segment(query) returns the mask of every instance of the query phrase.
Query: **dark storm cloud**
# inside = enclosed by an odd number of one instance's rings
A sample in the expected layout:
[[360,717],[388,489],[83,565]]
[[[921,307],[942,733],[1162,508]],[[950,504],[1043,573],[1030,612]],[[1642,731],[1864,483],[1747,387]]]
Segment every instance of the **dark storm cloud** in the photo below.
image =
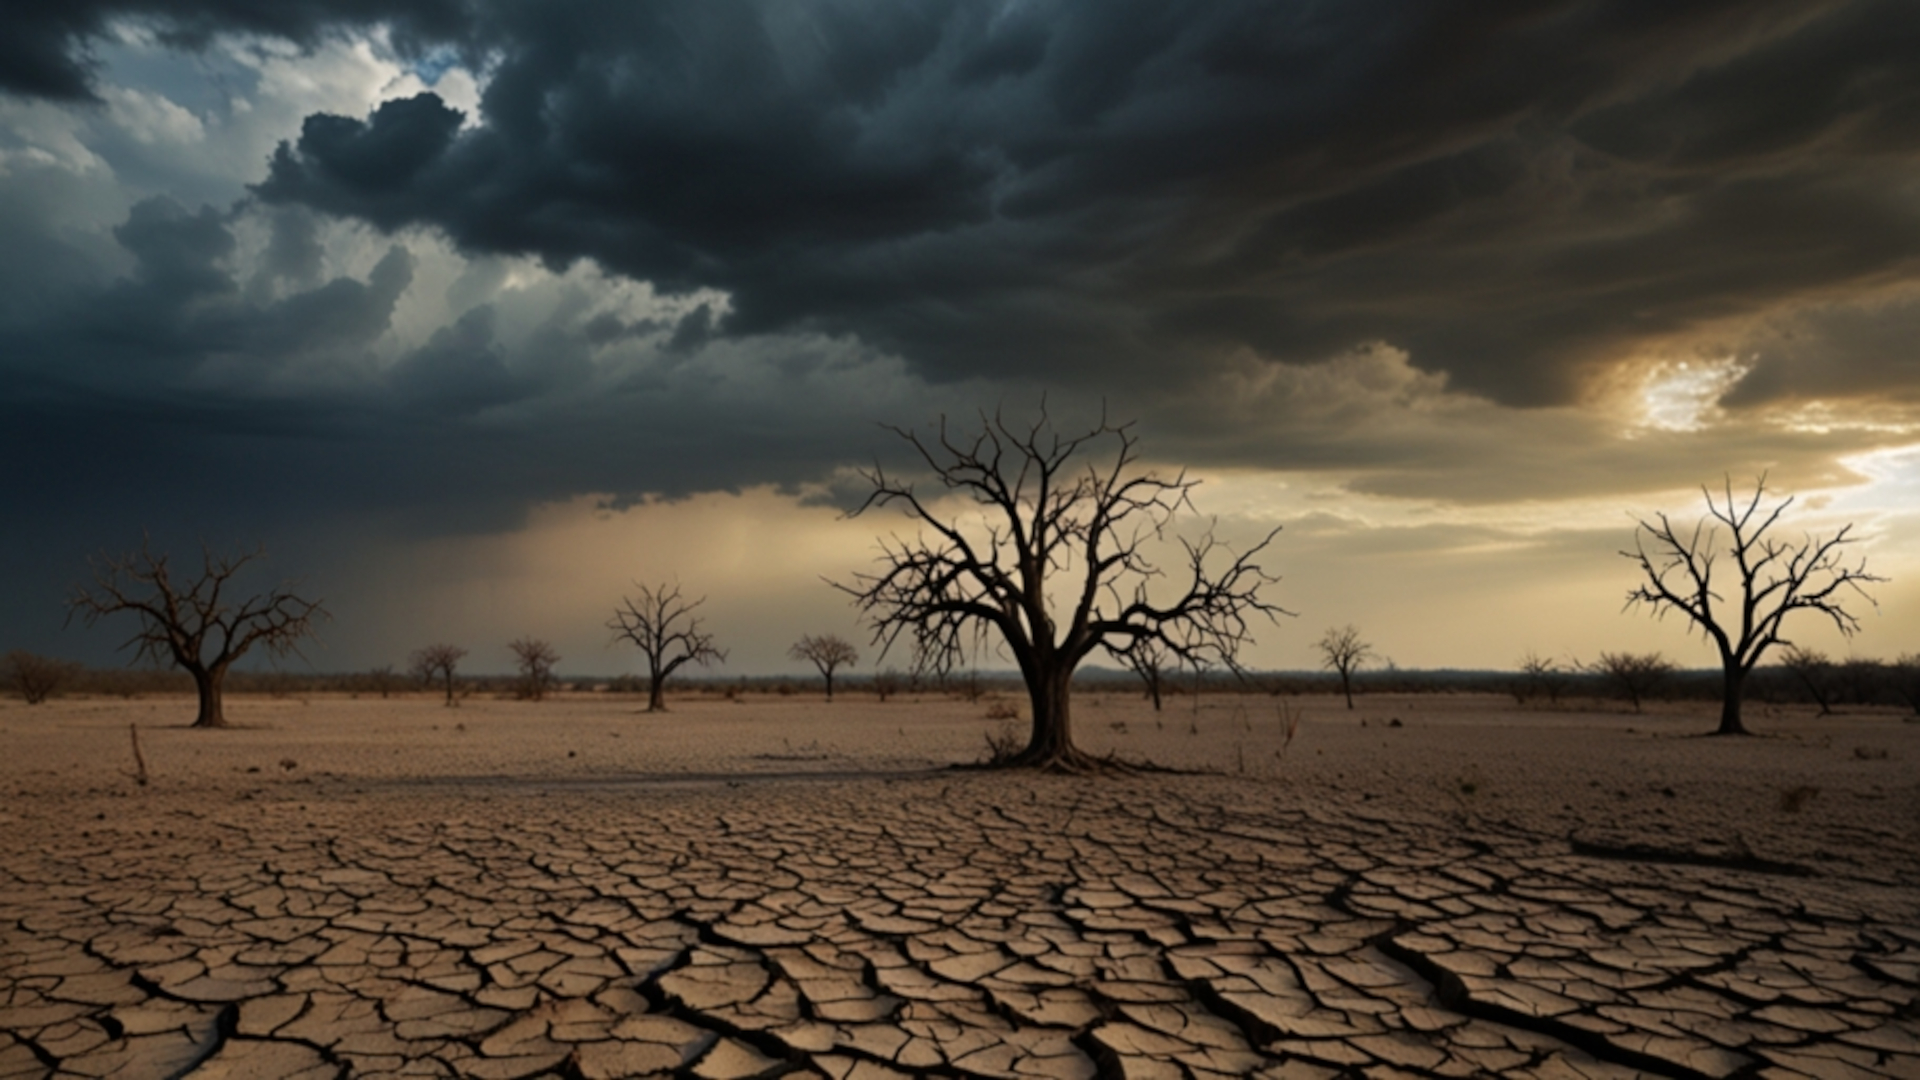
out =
[[[1354,434],[1288,441],[1250,419],[1225,425],[1208,380],[1248,362],[1321,364],[1380,341],[1459,392],[1511,405],[1568,402],[1595,365],[1680,335],[1722,333],[1727,350],[1761,355],[1737,403],[1912,385],[1909,360],[1891,360],[1911,302],[1849,302],[1848,293],[1911,283],[1920,222],[1911,196],[1920,96],[1920,8],[1889,0],[1644,2],[1061,3],[668,0],[652,3],[113,2],[10,7],[0,88],[58,98],[89,94],[87,45],[127,18],[186,48],[228,30],[314,43],[337,31],[381,24],[420,63],[444,45],[487,71],[480,108],[468,117],[432,93],[384,103],[367,116],[309,115],[255,178],[268,232],[256,266],[236,264],[238,211],[142,200],[113,233],[132,272],[105,282],[34,218],[31,174],[10,179],[0,297],[14,447],[62,446],[91,484],[124,485],[103,462],[132,453],[186,476],[209,454],[249,471],[256,506],[417,508],[451,527],[502,527],[529,502],[589,492],[634,495],[805,481],[872,451],[871,421],[920,391],[862,400],[866,371],[833,382],[828,352],[901,356],[911,375],[940,386],[976,377],[1017,405],[1028,387],[1051,386],[1180,428],[1166,440],[1199,461],[1375,469],[1411,452],[1438,469],[1491,452],[1361,430],[1400,406],[1390,397],[1334,413]],[[382,364],[366,357],[415,279],[415,261],[398,245],[363,275],[327,274],[317,220],[330,214],[389,230],[438,229],[474,259],[446,294],[455,319]],[[725,296],[660,318],[585,311],[510,342],[491,303],[513,254],[566,266],[585,258],[670,294],[709,288]],[[659,355],[615,385],[589,382],[598,359],[621,348]],[[731,374],[715,358],[730,349],[789,354]],[[287,382],[317,356],[353,377]],[[1820,365],[1831,348],[1851,358],[1830,378]],[[267,439],[235,460],[227,439]]]
[[1065,383],[1159,387],[1241,347],[1275,360],[1316,361],[1369,340],[1389,341],[1464,388],[1511,404],[1568,401],[1591,366],[1646,342],[1911,270],[1920,224],[1907,190],[1920,124],[1920,10],[1901,2],[1311,4],[756,4],[737,1],[635,5],[480,5],[472,32],[497,58],[475,128],[429,93],[362,118],[316,116],[275,155],[259,195],[377,223],[439,227],[468,251],[533,254],[561,266],[583,257],[670,291],[712,286],[732,295],[719,334],[820,330],[897,351],[931,378],[1044,373]]
[[[130,274],[101,288],[85,278],[42,289],[32,310],[14,309],[0,328],[8,375],[64,386],[77,405],[88,395],[184,401],[198,396],[218,410],[232,383],[194,381],[213,367],[233,368],[240,382],[269,373],[304,355],[352,360],[388,330],[396,303],[413,279],[413,260],[404,247],[393,245],[363,281],[343,276],[315,285],[320,268],[301,225],[279,219],[266,250],[264,272],[307,286],[275,296],[242,289],[235,275],[234,215],[207,206],[191,212],[166,196],[156,196],[137,203],[111,235],[134,262]],[[243,408],[245,394],[230,403]]]
[[0,93],[61,100],[86,100],[94,98],[92,45],[106,35],[115,21],[131,21],[155,30],[163,40],[187,49],[203,46],[216,34],[233,32],[275,36],[308,46],[335,29],[379,23],[392,28],[397,46],[413,51],[429,40],[458,40],[467,30],[466,4],[454,0],[106,0],[9,0],[5,10],[5,33],[0,35]]

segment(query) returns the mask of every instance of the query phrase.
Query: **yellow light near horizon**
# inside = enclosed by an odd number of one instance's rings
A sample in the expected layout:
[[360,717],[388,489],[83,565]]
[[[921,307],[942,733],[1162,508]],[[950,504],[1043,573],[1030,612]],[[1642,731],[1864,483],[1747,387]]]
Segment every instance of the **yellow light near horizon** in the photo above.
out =
[[1716,409],[1721,398],[1751,370],[1751,365],[1732,357],[1710,361],[1682,361],[1657,366],[1648,375],[1639,395],[1640,426],[1668,431],[1695,431],[1703,428]]

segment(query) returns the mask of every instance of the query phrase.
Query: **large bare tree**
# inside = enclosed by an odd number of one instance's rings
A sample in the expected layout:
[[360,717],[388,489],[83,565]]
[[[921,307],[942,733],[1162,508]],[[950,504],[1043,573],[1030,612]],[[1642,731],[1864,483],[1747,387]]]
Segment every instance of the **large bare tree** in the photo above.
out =
[[410,657],[410,670],[414,676],[430,687],[437,680],[442,682],[445,696],[444,705],[450,708],[457,705],[455,694],[455,675],[459,662],[469,653],[465,648],[443,643],[437,643],[415,650]]
[[663,684],[670,675],[688,662],[701,666],[724,661],[726,653],[715,646],[713,637],[702,629],[700,618],[692,614],[706,599],[684,599],[678,583],[653,587],[637,584],[638,598],[624,598],[607,624],[617,640],[625,639],[639,648],[649,663],[649,712],[664,712]]
[[982,413],[979,433],[955,438],[943,417],[933,438],[894,427],[932,473],[938,494],[958,496],[972,505],[964,511],[920,494],[914,484],[876,467],[864,475],[874,489],[855,515],[879,506],[898,506],[924,527],[915,539],[883,539],[882,569],[839,586],[869,618],[883,653],[905,636],[921,669],[942,675],[993,634],[1018,665],[1029,693],[1032,719],[1027,745],[1007,763],[1066,771],[1100,765],[1074,746],[1070,695],[1073,672],[1097,648],[1120,660],[1141,641],[1158,641],[1176,660],[1196,666],[1216,663],[1238,671],[1237,655],[1250,640],[1249,619],[1283,613],[1258,593],[1275,580],[1254,560],[1278,530],[1236,555],[1208,534],[1197,541],[1180,538],[1187,565],[1184,582],[1172,588],[1150,589],[1165,573],[1148,558],[1148,541],[1163,534],[1176,512],[1192,509],[1189,495],[1198,482],[1181,473],[1168,477],[1141,468],[1131,424],[1100,423],[1071,436],[1056,430],[1042,405],[1038,419],[1021,428]]
[[850,666],[858,662],[858,652],[853,644],[835,635],[805,635],[791,647],[789,655],[796,660],[804,660],[813,664],[825,680],[827,701],[832,701],[834,673],[842,666]]
[[[1801,610],[1825,615],[1844,636],[1851,637],[1860,625],[1844,604],[1852,596],[1874,602],[1862,585],[1886,580],[1868,573],[1864,558],[1850,565],[1844,558],[1846,546],[1856,542],[1849,523],[1825,539],[1809,534],[1796,541],[1769,535],[1794,499],[1765,506],[1766,484],[1762,474],[1749,497],[1737,497],[1728,477],[1721,500],[1703,486],[1709,514],[1690,529],[1675,527],[1664,512],[1638,522],[1634,550],[1620,553],[1638,565],[1644,580],[1628,593],[1627,608],[1646,604],[1657,617],[1677,611],[1717,648],[1723,668],[1723,702],[1717,734],[1747,734],[1740,711],[1747,677],[1771,646],[1794,644],[1782,635],[1785,618]],[[1731,573],[1717,578],[1723,555],[1731,560]]]
[[1818,707],[1818,716],[1831,716],[1834,694],[1834,664],[1823,652],[1794,646],[1786,646],[1779,664],[1799,681]]
[[1362,664],[1373,656],[1372,646],[1362,639],[1356,627],[1350,624],[1340,628],[1329,628],[1314,646],[1322,655],[1322,666],[1338,674],[1348,709],[1353,710],[1352,678]]
[[154,552],[145,540],[138,552],[118,557],[102,555],[90,560],[94,574],[93,585],[76,587],[70,599],[70,615],[77,613],[88,627],[107,615],[130,613],[139,620],[139,629],[121,647],[135,646],[135,658],[173,664],[193,677],[199,702],[194,728],[227,727],[223,709],[223,682],[232,664],[256,646],[277,657],[297,653],[298,642],[313,635],[315,622],[328,617],[320,602],[296,595],[293,582],[241,597],[232,596],[234,580],[248,565],[264,557],[264,549],[225,555],[203,545],[200,570],[176,577],[168,555]]

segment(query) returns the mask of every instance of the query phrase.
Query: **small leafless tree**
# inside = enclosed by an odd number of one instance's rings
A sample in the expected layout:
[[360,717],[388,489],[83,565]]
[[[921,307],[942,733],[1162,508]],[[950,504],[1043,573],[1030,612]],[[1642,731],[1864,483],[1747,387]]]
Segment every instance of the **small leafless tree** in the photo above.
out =
[[0,680],[17,692],[28,705],[43,703],[74,678],[80,669],[78,664],[15,649],[0,659]]
[[1602,652],[1590,669],[1629,698],[1636,712],[1641,711],[1644,698],[1648,697],[1674,673],[1675,665],[1658,652],[1642,654]]
[[410,657],[410,669],[414,677],[430,686],[437,680],[443,684],[445,697],[444,704],[449,707],[457,706],[455,694],[455,675],[459,662],[469,653],[466,649],[449,644],[437,643],[415,650]]
[[127,612],[139,619],[139,630],[120,647],[134,646],[134,658],[174,664],[192,676],[199,697],[195,728],[227,727],[223,709],[223,681],[234,662],[257,646],[275,657],[297,654],[298,642],[313,635],[315,623],[328,617],[320,602],[297,596],[292,582],[239,599],[230,596],[234,580],[248,565],[264,557],[264,549],[222,555],[203,545],[201,570],[176,581],[168,555],[154,552],[144,540],[140,551],[121,557],[102,555],[92,559],[93,585],[77,587],[69,600],[70,616],[77,614],[88,627],[107,615]]
[[1780,664],[1799,681],[1819,708],[1819,716],[1831,715],[1833,666],[1826,655],[1818,651],[1789,645],[1782,653]]
[[[839,586],[868,617],[884,653],[904,637],[914,648],[917,668],[945,674],[993,633],[1018,666],[1030,697],[1031,719],[1027,743],[1006,764],[1064,771],[1101,766],[1074,746],[1070,704],[1073,671],[1097,648],[1118,659],[1142,640],[1157,640],[1184,664],[1215,662],[1237,669],[1237,653],[1250,642],[1249,619],[1282,613],[1258,594],[1275,580],[1255,560],[1278,530],[1236,556],[1208,535],[1196,542],[1181,538],[1187,564],[1184,584],[1157,597],[1148,586],[1165,575],[1147,555],[1147,541],[1161,536],[1177,511],[1191,510],[1190,493],[1199,481],[1140,470],[1132,425],[1102,422],[1080,434],[1064,435],[1054,428],[1043,405],[1031,426],[1012,427],[1000,415],[982,416],[978,435],[954,437],[943,418],[933,438],[893,427],[932,473],[937,492],[968,499],[985,520],[980,526],[877,466],[863,475],[874,489],[855,515],[876,507],[897,505],[926,530],[915,538],[882,540],[882,569]],[[1104,463],[1085,463],[1082,456],[1102,445],[1112,447]],[[1056,611],[1056,599],[1072,605]]]
[[1522,678],[1515,696],[1522,703],[1544,692],[1552,703],[1557,703],[1558,695],[1565,684],[1565,673],[1558,662],[1529,650],[1522,658],[1519,665]]
[[379,694],[382,699],[388,699],[394,687],[396,678],[393,666],[390,664],[377,667],[371,670],[368,677],[372,686]]
[[689,662],[702,666],[725,661],[725,652],[715,647],[713,637],[702,629],[700,618],[692,614],[706,599],[685,600],[678,584],[650,587],[637,584],[638,598],[624,598],[607,625],[613,630],[615,640],[627,640],[639,648],[648,661],[649,685],[648,713],[666,711],[663,695],[665,679]]
[[1157,639],[1143,639],[1130,648],[1123,652],[1120,658],[1145,683],[1145,694],[1151,701],[1156,712],[1162,711],[1163,697],[1163,677],[1170,658],[1164,646]]
[[[1635,550],[1620,553],[1637,564],[1645,580],[1628,594],[1627,607],[1646,604],[1657,617],[1676,610],[1717,647],[1723,670],[1723,703],[1717,735],[1747,734],[1740,715],[1746,678],[1771,646],[1794,644],[1782,636],[1782,623],[1796,610],[1822,613],[1848,638],[1859,629],[1858,620],[1843,606],[1850,593],[1873,603],[1862,585],[1886,580],[1868,573],[1864,559],[1851,566],[1843,561],[1844,547],[1854,542],[1849,524],[1827,539],[1810,535],[1795,543],[1767,535],[1794,500],[1790,497],[1769,508],[1762,505],[1767,488],[1762,474],[1748,499],[1737,498],[1728,477],[1722,502],[1703,487],[1709,514],[1690,530],[1676,528],[1664,513],[1638,523]],[[1724,594],[1714,578],[1721,553],[1730,554],[1734,570]],[[1722,548],[1720,529],[1728,533]]]
[[879,701],[886,702],[892,696],[900,691],[903,681],[899,672],[895,669],[890,667],[875,674],[872,679],[871,686]]
[[554,669],[560,659],[555,649],[545,640],[522,638],[509,643],[508,648],[514,654],[519,670],[518,696],[539,702],[555,684]]
[[852,666],[858,662],[858,653],[854,645],[835,635],[808,636],[803,637],[791,647],[789,654],[793,659],[807,661],[813,664],[825,679],[827,700],[831,701],[833,697],[833,683],[835,670],[843,666]]
[[1348,709],[1353,710],[1352,677],[1362,664],[1374,656],[1371,645],[1362,640],[1356,627],[1351,624],[1341,628],[1329,628],[1315,646],[1322,656],[1322,666],[1338,674]]

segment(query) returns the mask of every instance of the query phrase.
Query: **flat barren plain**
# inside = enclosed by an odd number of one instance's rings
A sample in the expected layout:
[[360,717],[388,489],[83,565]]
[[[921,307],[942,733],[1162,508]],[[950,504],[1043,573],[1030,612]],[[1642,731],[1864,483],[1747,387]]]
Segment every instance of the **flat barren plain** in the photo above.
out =
[[[1272,698],[1258,695],[1175,698],[1158,714],[1133,695],[1091,693],[1074,702],[1083,747],[1187,771],[1051,777],[965,770],[1006,722],[985,717],[998,700],[678,696],[657,716],[627,698],[581,694],[545,701],[232,697],[229,731],[188,731],[192,702],[175,698],[0,704],[0,1077],[672,1076],[1295,1077],[1920,1077],[1920,723],[1870,709],[1826,717],[1750,704],[1753,739],[1703,738],[1715,717],[1704,705],[1518,707],[1491,697]],[[136,725],[149,781],[137,785],[129,725]]]

